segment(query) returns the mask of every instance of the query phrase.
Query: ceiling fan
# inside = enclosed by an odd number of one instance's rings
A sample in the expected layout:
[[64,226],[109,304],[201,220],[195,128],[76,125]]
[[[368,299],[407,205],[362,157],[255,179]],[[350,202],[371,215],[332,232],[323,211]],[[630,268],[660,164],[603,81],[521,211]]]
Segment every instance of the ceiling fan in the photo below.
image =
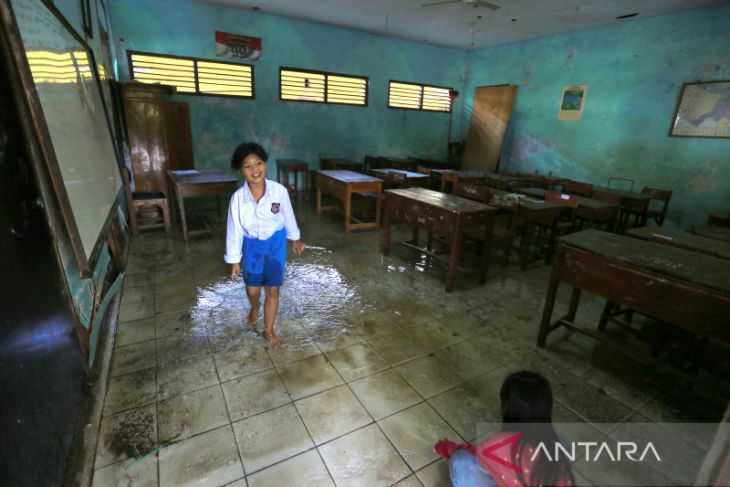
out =
[[481,6],[493,10],[497,10],[501,8],[501,6],[482,0],[444,0],[440,1],[432,2],[422,4],[422,7],[428,7],[441,5],[446,4],[462,3],[463,4],[476,7]]

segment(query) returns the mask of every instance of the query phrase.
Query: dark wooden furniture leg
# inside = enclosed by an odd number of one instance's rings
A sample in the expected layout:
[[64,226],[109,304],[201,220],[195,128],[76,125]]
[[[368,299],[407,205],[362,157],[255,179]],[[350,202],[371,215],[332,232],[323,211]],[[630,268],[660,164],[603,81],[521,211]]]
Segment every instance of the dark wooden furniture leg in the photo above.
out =
[[542,317],[539,331],[537,345],[542,348],[544,348],[546,344],[546,339],[548,334],[551,330],[551,319],[554,307],[558,287],[559,283],[560,267],[563,256],[561,250],[559,250],[555,259],[548,287],[547,294]]
[[448,270],[446,280],[446,292],[451,292],[453,289],[454,282],[460,257],[460,252],[462,240],[462,234],[460,221],[452,232],[451,245]]
[[383,223],[383,255],[387,256],[390,254],[391,242],[390,226],[391,218],[389,212],[388,205],[386,204]]
[[[352,196],[351,189],[348,184],[346,188],[344,203],[345,223],[345,232],[349,233],[351,229],[351,210]],[[377,208],[379,211],[379,203]]]

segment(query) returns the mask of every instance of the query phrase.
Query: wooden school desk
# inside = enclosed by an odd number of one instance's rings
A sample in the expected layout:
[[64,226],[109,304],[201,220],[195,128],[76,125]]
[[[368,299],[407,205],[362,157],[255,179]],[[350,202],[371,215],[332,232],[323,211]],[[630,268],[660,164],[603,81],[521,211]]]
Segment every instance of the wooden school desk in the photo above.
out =
[[[298,184],[298,174],[303,172],[304,186],[304,192],[309,193],[309,166],[306,162],[296,159],[277,159],[277,181],[286,187],[289,192],[296,193],[299,191]],[[290,182],[289,174],[293,174],[293,186]]]
[[[730,342],[730,328],[727,323],[730,312],[730,261],[670,246],[594,230],[586,230],[559,238],[537,341],[538,346],[544,347],[549,333],[562,326],[606,342],[640,359],[635,349],[607,337],[604,333],[578,325],[574,322],[581,292],[586,291],[600,295],[610,301],[661,321],[675,325],[702,336]],[[555,321],[552,317],[558,285],[562,282],[574,287],[567,315]]]
[[524,222],[524,227],[521,240],[520,255],[521,270],[525,271],[530,261],[530,250],[535,241],[535,235],[538,225],[550,228],[550,241],[548,245],[547,258],[549,258],[557,231],[556,227],[561,214],[566,210],[564,205],[537,199],[523,198],[517,203],[504,197],[511,192],[490,188],[491,199],[490,205],[499,207],[505,210],[517,213],[517,217]]
[[487,186],[502,190],[506,190],[517,185],[521,184],[522,179],[518,177],[503,175],[504,174],[488,173],[485,176]]
[[691,233],[705,237],[726,242],[730,242],[730,228],[726,227],[708,226],[693,226],[690,231]]
[[[233,176],[217,169],[201,169],[199,170],[167,170],[171,197],[173,194],[177,204],[177,211],[180,219],[184,241],[187,241],[190,235],[208,233],[225,228],[208,228],[192,230],[188,230],[184,201],[187,197],[216,196],[218,215],[222,214],[220,196],[226,194],[233,194],[238,188],[238,180]],[[175,208],[174,204],[170,206]]]
[[[335,206],[322,206],[322,194],[329,194],[342,201],[344,205],[344,219],[345,232],[349,233],[353,229],[380,228],[380,223],[382,188],[383,181],[371,176],[347,170],[321,170],[316,173],[317,195],[317,213],[335,209]],[[376,210],[374,222],[362,222],[352,223],[352,193],[375,193]]]
[[[466,225],[483,225],[485,233],[485,242],[478,267],[471,271],[478,274],[480,284],[486,281],[491,246],[491,237],[497,208],[467,199],[422,188],[385,190],[384,232],[383,255],[389,255],[391,246],[390,226],[393,221],[403,221],[413,226],[412,240],[400,243],[406,246],[417,250],[447,264],[448,268],[445,285],[447,292],[452,292],[457,272],[466,273],[470,271],[459,266],[461,245],[463,240],[463,230]],[[418,245],[418,235],[419,229],[446,239],[450,247],[448,259]]]
[[726,242],[710,238],[692,234],[684,231],[662,227],[643,227],[636,229],[630,229],[626,234],[633,237],[662,244],[676,247],[691,251],[724,259],[730,259],[730,242]]
[[380,168],[378,169],[373,169],[372,172],[374,176],[385,180],[389,172],[396,172],[405,174],[408,184],[411,186],[428,187],[430,180],[430,176],[426,174],[391,168]]

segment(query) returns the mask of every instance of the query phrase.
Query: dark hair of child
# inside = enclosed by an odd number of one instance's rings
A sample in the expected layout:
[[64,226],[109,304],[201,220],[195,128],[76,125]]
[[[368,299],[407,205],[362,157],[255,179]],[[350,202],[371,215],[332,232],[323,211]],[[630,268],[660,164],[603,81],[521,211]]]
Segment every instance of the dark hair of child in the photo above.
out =
[[[551,387],[547,379],[537,373],[526,371],[521,371],[508,376],[501,387],[500,396],[504,430],[523,432],[523,437],[518,451],[513,451],[513,462],[519,466],[518,458],[524,458],[522,450],[531,447],[535,447],[542,442],[546,445],[553,445],[560,441],[551,423],[553,400]],[[557,462],[547,461],[543,458],[537,457],[527,480],[521,470],[518,474],[522,486],[552,486],[570,479],[570,485],[574,484],[569,464],[564,460]]]
[[265,162],[268,160],[268,155],[261,145],[254,143],[243,143],[236,148],[231,159],[231,169],[235,171],[240,171],[244,159],[248,156],[252,154],[257,156]]

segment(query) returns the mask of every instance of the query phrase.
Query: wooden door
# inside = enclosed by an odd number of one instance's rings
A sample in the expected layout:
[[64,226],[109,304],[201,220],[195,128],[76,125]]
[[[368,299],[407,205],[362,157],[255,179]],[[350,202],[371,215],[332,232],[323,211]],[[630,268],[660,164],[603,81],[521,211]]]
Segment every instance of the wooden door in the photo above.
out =
[[164,111],[165,131],[166,132],[168,155],[168,169],[175,170],[188,169],[192,169],[194,164],[191,128],[190,124],[189,107],[186,102],[163,100]]
[[168,168],[168,148],[165,125],[164,107],[161,95],[170,88],[151,85],[124,85],[123,90],[125,117],[129,149],[132,161],[132,169],[136,192],[160,192],[167,193],[167,185],[165,172]]
[[480,87],[475,89],[473,114],[466,140],[462,165],[462,169],[486,172],[495,172],[499,161],[503,140],[511,115],[512,107],[516,96],[517,86],[507,85]]

